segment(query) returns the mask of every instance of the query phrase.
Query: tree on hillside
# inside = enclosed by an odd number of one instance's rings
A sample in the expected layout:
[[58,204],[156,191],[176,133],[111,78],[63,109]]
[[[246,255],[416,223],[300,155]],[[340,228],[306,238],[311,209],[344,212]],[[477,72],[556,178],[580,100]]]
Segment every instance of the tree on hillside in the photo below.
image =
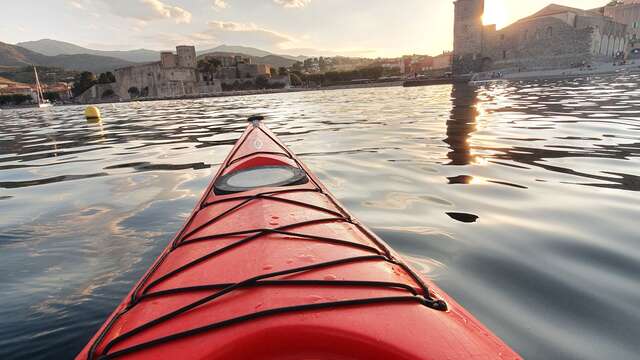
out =
[[15,94],[11,95],[13,103],[16,105],[20,105],[28,101],[29,101],[33,100],[31,96],[22,94]]
[[278,70],[278,75],[281,76],[287,76],[289,73],[288,69],[285,67],[279,67]]
[[291,79],[291,85],[294,86],[302,86],[302,80],[299,75],[295,73],[291,73],[291,75],[289,75]]
[[86,71],[81,73],[74,83],[74,88],[73,86],[72,92],[74,97],[81,95],[85,91],[97,83],[96,76],[90,72]]
[[115,83],[116,81],[115,75],[111,72],[107,72],[105,73],[101,73],[98,78],[98,83],[102,84]]
[[60,94],[55,92],[47,92],[45,93],[44,94],[44,98],[49,101],[51,102],[55,102],[60,100]]
[[19,94],[14,94],[12,95],[0,95],[0,105],[11,105],[9,104],[19,105],[29,101],[33,100],[31,96],[27,95]]
[[292,86],[302,86],[303,84],[302,80],[298,74],[296,73],[291,73],[290,76],[290,81]]
[[261,75],[257,77],[255,81],[255,84],[258,89],[265,89],[269,87],[269,82],[268,78],[265,75]]
[[204,58],[206,59],[199,60],[197,64],[197,68],[200,73],[204,75],[205,81],[214,79],[214,74],[217,73],[222,64],[219,59],[213,58]]

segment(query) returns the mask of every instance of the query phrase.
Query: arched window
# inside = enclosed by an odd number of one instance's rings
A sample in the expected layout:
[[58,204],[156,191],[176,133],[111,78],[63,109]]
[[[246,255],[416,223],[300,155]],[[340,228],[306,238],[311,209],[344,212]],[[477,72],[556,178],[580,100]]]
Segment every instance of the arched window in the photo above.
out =
[[549,37],[549,38],[553,36],[553,27],[549,26],[548,28],[547,26],[546,33],[547,37]]

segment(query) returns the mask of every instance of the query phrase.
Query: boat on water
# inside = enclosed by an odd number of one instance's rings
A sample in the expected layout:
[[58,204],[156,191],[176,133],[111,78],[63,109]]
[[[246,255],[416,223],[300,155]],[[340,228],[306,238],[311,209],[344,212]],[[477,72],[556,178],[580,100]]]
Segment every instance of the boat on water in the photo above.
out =
[[397,253],[346,210],[300,160],[256,116],[249,119],[250,123],[221,166],[184,225],[143,277],[118,306],[77,357],[82,360],[135,359],[470,359],[519,359],[521,357],[429,279],[415,270]]
[[52,105],[49,101],[44,98],[42,87],[40,83],[36,67],[34,66],[33,66],[36,84],[36,104],[33,105],[37,108],[47,108],[52,106]]
[[498,72],[494,72],[490,73],[474,73],[468,83],[469,85],[474,86],[482,86],[494,83],[502,83],[507,81],[501,77],[503,77],[502,73]]

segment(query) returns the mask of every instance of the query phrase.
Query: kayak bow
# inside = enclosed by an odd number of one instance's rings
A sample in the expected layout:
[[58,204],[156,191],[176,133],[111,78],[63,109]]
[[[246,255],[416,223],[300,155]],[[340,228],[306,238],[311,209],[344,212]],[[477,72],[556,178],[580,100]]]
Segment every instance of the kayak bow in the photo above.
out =
[[82,351],[76,359],[470,359],[519,359],[518,355],[429,280],[416,272],[384,242],[349,214],[306,167],[260,121],[262,117],[251,117],[251,122],[226,159],[182,229]]

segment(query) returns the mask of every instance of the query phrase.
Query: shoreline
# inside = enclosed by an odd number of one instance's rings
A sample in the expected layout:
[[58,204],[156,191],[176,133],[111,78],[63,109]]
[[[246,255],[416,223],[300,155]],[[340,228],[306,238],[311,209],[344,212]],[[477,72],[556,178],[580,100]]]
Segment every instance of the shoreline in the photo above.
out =
[[[125,103],[176,100],[186,100],[229,97],[291,93],[318,91],[325,91],[370,88],[399,87],[403,86],[404,80],[399,81],[383,82],[375,82],[363,84],[346,84],[321,87],[314,87],[279,89],[243,90],[204,94],[196,94],[173,97],[151,98],[142,98],[116,101],[110,100],[87,103],[72,103],[54,104],[54,107],[67,106],[92,105]],[[547,80],[565,80],[583,77],[600,76],[609,76],[640,73],[640,64],[633,64],[613,66],[612,64],[602,64],[595,68],[582,70],[574,69],[544,70],[504,74],[502,78],[498,79],[490,80],[490,82],[499,81],[524,81]],[[22,106],[0,106],[0,110],[14,110],[34,108],[32,104]],[[456,83],[459,85],[464,85],[467,83]],[[426,86],[436,86],[434,85],[423,85]]]
[[175,97],[150,98],[115,101],[111,101],[83,104],[77,104],[80,105],[86,105],[108,103],[122,103],[135,102],[158,101],[175,100],[194,99],[217,98],[243,96],[262,95],[285,93],[292,93],[329,90],[340,90],[366,88],[376,88],[402,86],[402,81],[397,81],[393,82],[381,82],[364,84],[342,85],[338,85],[322,87],[299,88],[279,89],[243,90],[235,91],[229,91],[216,93],[188,95]]
[[574,68],[570,69],[548,70],[544,70],[505,74],[500,80],[516,81],[539,80],[554,80],[571,79],[586,76],[593,76],[600,75],[604,76],[611,75],[617,75],[625,73],[629,74],[640,72],[640,65],[636,64],[621,65],[615,66],[611,64],[601,64],[597,67],[582,70]]
[[[187,95],[175,97],[149,98],[142,98],[126,100],[93,102],[89,103],[67,103],[55,105],[53,107],[68,106],[78,106],[82,105],[86,106],[90,105],[111,104],[139,102],[164,101],[171,100],[187,100],[211,98],[217,98],[243,96],[262,95],[285,93],[292,93],[331,90],[343,90],[365,88],[377,88],[402,86],[402,81],[394,81],[392,82],[380,82],[364,84],[342,85],[338,85],[322,87],[306,88],[274,89],[250,90],[231,91],[216,93]],[[0,109],[26,109],[33,108],[32,104],[23,106],[0,107]]]

